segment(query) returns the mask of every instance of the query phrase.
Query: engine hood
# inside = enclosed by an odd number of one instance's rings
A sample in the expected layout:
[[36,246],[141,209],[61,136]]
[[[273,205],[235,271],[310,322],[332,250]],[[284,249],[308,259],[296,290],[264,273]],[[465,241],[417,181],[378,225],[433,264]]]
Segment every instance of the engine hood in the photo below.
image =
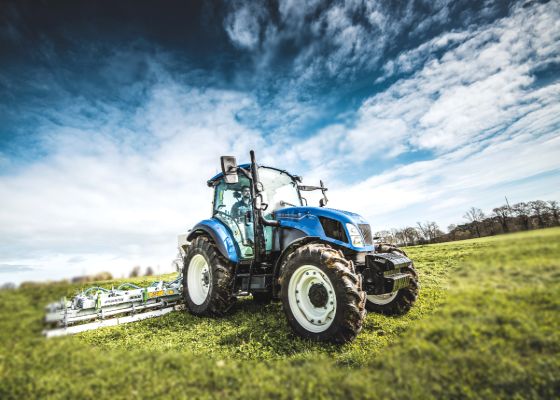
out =
[[274,215],[276,219],[299,219],[307,215],[314,215],[318,217],[326,217],[334,219],[344,223],[351,223],[355,225],[362,224],[368,224],[367,220],[358,214],[346,211],[323,207],[290,207],[275,211]]

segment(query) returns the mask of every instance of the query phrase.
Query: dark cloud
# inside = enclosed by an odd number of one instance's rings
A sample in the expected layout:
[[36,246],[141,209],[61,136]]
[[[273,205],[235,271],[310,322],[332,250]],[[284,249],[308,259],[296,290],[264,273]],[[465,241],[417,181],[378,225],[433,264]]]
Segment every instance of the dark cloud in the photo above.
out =
[[[382,67],[388,59],[445,31],[457,29],[476,23],[485,24],[507,14],[508,2],[438,1],[434,2],[290,1],[168,1],[161,5],[150,1],[47,1],[39,3],[28,1],[4,2],[0,12],[0,54],[0,95],[5,101],[0,106],[0,147],[10,146],[15,136],[27,139],[41,118],[41,105],[64,107],[59,100],[82,96],[94,102],[98,99],[114,101],[125,107],[135,107],[146,91],[161,75],[151,67],[156,60],[176,81],[201,87],[217,87],[254,93],[266,117],[247,109],[247,123],[266,132],[286,133],[287,125],[292,132],[301,133],[319,125],[330,115],[357,108],[361,100],[378,89],[372,82],[384,73]],[[304,116],[294,116],[290,109],[296,103],[310,111]]]

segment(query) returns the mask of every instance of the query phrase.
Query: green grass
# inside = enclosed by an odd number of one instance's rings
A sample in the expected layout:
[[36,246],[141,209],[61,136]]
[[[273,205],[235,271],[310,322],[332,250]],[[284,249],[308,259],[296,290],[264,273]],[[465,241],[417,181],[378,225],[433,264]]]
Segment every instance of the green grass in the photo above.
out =
[[287,325],[280,305],[257,306],[250,300],[239,301],[232,315],[221,319],[198,318],[181,311],[156,319],[84,333],[76,336],[46,340],[40,336],[44,304],[65,295],[72,295],[79,286],[53,284],[0,292],[0,398],[146,398],[150,397],[207,398],[328,398],[554,398],[560,390],[560,228],[527,233],[409,248],[408,252],[418,268],[422,286],[418,303],[408,315],[399,318],[368,314],[363,331],[353,343],[342,346],[313,343],[294,336]]

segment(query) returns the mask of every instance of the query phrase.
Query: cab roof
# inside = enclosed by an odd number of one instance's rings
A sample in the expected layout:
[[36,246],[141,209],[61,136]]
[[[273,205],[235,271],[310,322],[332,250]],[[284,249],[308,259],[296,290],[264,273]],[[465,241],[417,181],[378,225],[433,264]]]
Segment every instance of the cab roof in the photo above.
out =
[[[266,168],[276,170],[280,172],[284,173],[289,176],[294,180],[297,181],[301,181],[301,177],[296,175],[291,174],[285,170],[280,169],[273,167],[259,165],[259,168]],[[223,173],[221,172],[220,172],[213,177],[207,181],[208,186],[212,186],[223,177]],[[238,173],[240,168],[244,169],[248,171],[251,171],[251,163],[247,163],[245,164],[238,165],[237,169]]]

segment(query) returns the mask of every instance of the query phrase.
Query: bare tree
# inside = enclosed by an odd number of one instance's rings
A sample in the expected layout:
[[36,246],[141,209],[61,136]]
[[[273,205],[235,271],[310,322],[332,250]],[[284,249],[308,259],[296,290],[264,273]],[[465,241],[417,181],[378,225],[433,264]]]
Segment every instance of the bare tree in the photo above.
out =
[[430,241],[434,241],[434,240],[442,235],[443,235],[443,233],[440,229],[438,225],[435,221],[430,221],[432,222],[428,222],[428,226],[430,237]]
[[418,235],[416,229],[412,227],[407,227],[399,229],[397,229],[395,234],[397,242],[402,245],[406,246],[415,244]]
[[418,229],[423,239],[429,242],[433,241],[436,238],[442,235],[443,233],[439,228],[436,222],[431,221],[427,221],[423,223],[417,222]]
[[417,241],[419,237],[417,230],[413,227],[405,227],[402,231],[404,237],[406,242],[410,245],[415,244]]
[[463,218],[467,219],[468,221],[474,225],[476,232],[478,237],[481,237],[479,225],[484,220],[485,216],[481,209],[479,208],[472,207],[464,214]]
[[490,235],[494,235],[497,233],[495,228],[496,218],[491,216],[486,216],[488,217],[484,219],[483,224],[484,227],[486,231]]
[[509,218],[510,210],[508,206],[504,205],[493,209],[493,213],[500,223],[502,227],[503,232],[505,233],[509,232],[509,228],[507,223]]
[[149,265],[146,269],[145,274],[145,276],[153,276],[155,274],[153,268],[150,266]]
[[541,200],[535,200],[537,201],[532,201],[528,203],[530,208],[533,212],[535,217],[536,217],[538,222],[538,226],[541,228],[545,227],[545,225],[544,218],[548,210],[548,204],[545,202]]
[[548,201],[548,205],[551,213],[552,213],[553,219],[555,225],[560,225],[559,214],[559,209],[558,202],[554,200],[550,200],[552,201]]
[[406,241],[403,234],[402,229],[397,229],[393,230],[395,231],[396,244],[399,245],[406,245]]
[[530,230],[530,221],[531,209],[528,203],[521,202],[515,204],[511,207],[513,214],[518,218],[521,223],[524,230]]
[[418,231],[420,235],[421,239],[428,241],[430,240],[429,229],[430,228],[426,225],[428,224],[427,222],[425,223],[417,222]]

